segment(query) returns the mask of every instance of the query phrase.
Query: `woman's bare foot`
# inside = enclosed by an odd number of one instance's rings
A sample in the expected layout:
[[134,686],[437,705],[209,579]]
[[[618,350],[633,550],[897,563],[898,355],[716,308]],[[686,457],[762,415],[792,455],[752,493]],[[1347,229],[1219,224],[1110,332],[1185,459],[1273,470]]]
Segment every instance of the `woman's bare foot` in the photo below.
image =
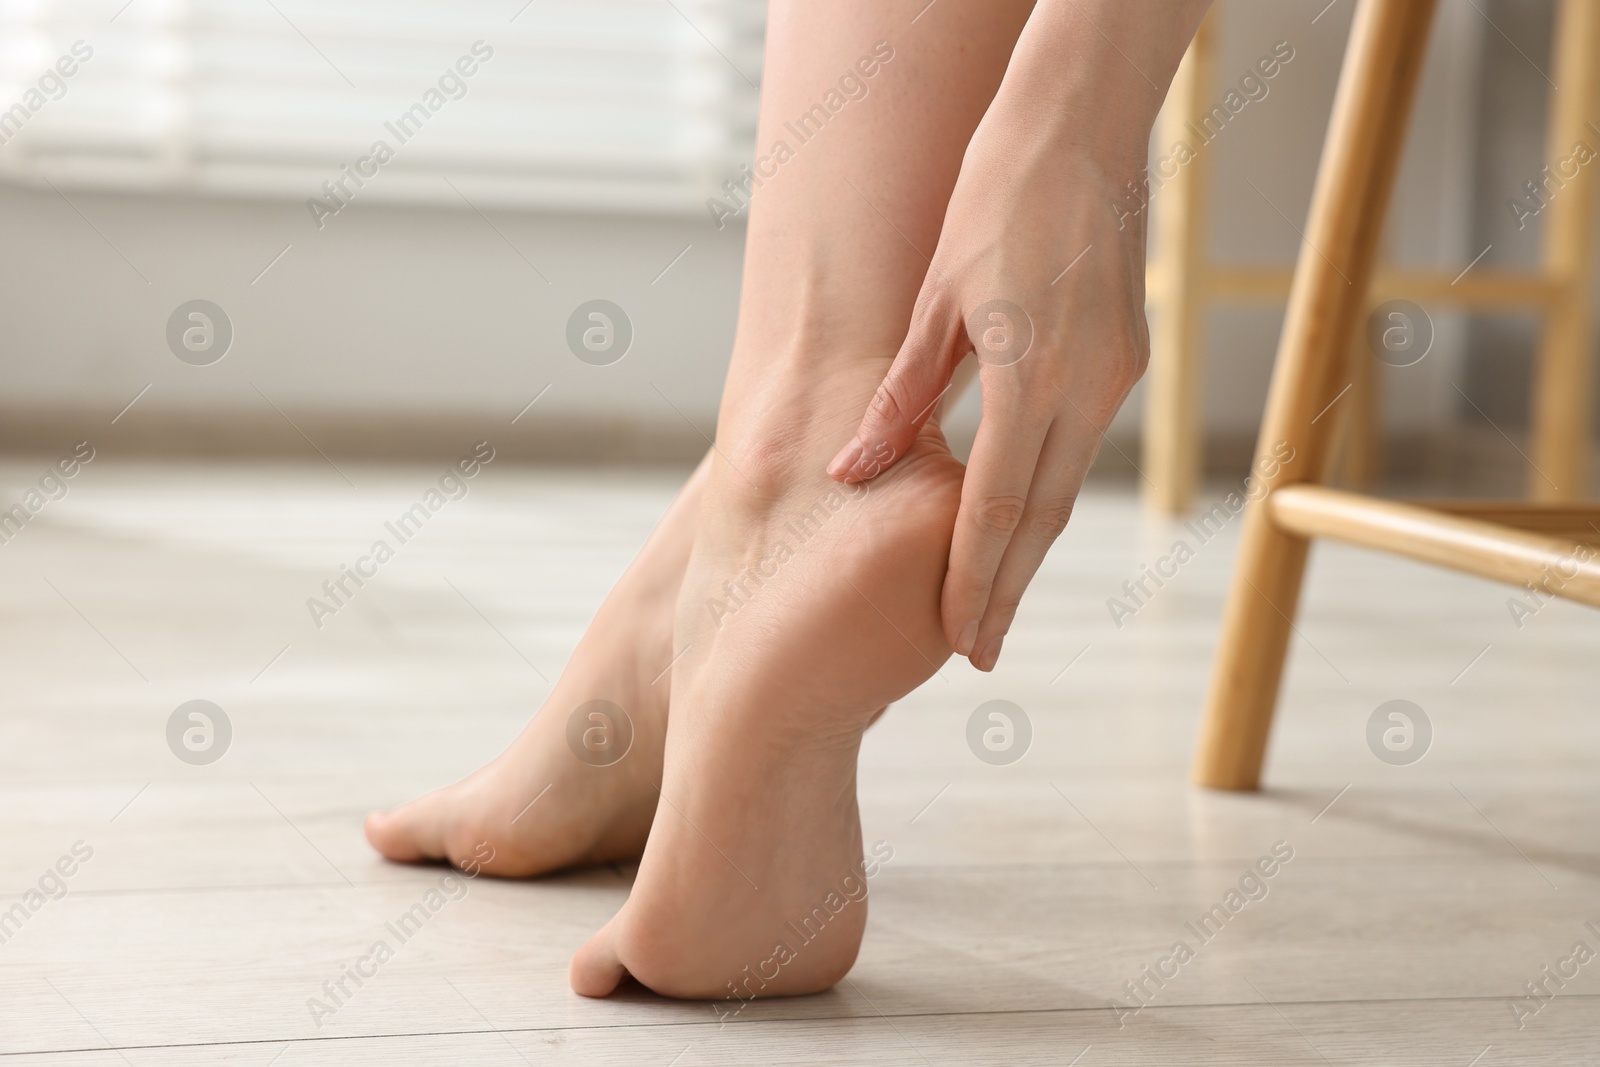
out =
[[[674,676],[661,801],[632,893],[620,912],[574,956],[569,979],[578,994],[605,996],[627,972],[657,992],[682,997],[747,998],[819,991],[839,981],[855,961],[867,915],[854,764],[862,731],[881,709],[928,679],[949,655],[938,610],[964,472],[932,425],[863,493],[827,477],[828,460],[848,440],[905,337],[967,143],[999,85],[1033,0],[933,7],[920,0],[770,0],[755,173],[765,179],[750,197],[739,323],[718,422],[716,453],[676,622]],[[793,116],[807,114],[837,85],[853,102],[795,150]]]
[[[702,463],[597,613],[542,708],[504,752],[465,779],[388,812],[369,814],[364,827],[369,842],[388,859],[403,862],[440,860],[503,877],[531,877],[561,869],[637,858],[642,852],[656,806],[666,732],[669,678],[661,676],[672,655],[672,617],[692,541],[708,464]],[[631,728],[631,746],[617,759],[621,725],[613,709],[591,701],[604,701],[625,711]]]
[[720,446],[678,610],[677,652],[661,803],[631,896],[619,914],[577,953],[570,981],[580,995],[606,996],[627,972],[658,993],[693,998],[773,996],[820,991],[838,982],[854,963],[868,910],[855,784],[860,735],[882,708],[928,679],[951,653],[942,634],[938,605],[963,472],[932,425],[895,467],[866,486],[831,483],[823,469],[837,442],[849,436],[852,411],[872,393],[883,364],[871,360],[831,376],[827,395],[807,410],[800,400],[783,404],[780,428]]

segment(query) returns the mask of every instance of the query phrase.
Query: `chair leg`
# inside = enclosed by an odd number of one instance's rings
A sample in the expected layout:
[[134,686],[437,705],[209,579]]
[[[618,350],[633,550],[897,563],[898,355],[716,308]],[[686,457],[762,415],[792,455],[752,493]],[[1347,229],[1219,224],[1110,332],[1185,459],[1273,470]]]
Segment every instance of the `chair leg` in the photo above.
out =
[[[1337,420],[1324,410],[1349,382],[1347,352],[1366,295],[1383,218],[1398,163],[1409,111],[1426,47],[1435,0],[1362,0],[1351,32],[1291,292],[1257,452],[1256,475],[1265,489],[1300,482],[1320,482],[1327,468]],[[1192,772],[1195,782],[1212,788],[1253,789],[1257,787],[1309,544],[1276,528],[1260,500],[1246,506],[1241,541]]]
[[1600,146],[1588,121],[1600,89],[1600,5],[1591,0],[1562,0],[1556,17],[1554,77],[1559,88],[1550,93],[1546,161],[1563,183],[1549,195],[1549,206],[1542,214],[1545,274],[1559,282],[1562,294],[1547,314],[1536,367],[1532,417],[1534,470],[1529,472],[1531,496],[1542,501],[1573,501],[1587,498],[1595,382],[1594,337],[1589,305],[1595,270],[1593,231],[1597,161],[1574,165],[1576,176],[1562,166],[1580,141],[1593,152]]
[[[1205,267],[1209,204],[1209,159],[1204,151],[1162,184],[1155,206],[1155,259],[1151,271],[1157,294],[1143,428],[1146,507],[1159,514],[1179,515],[1190,509],[1201,470],[1204,340]],[[1158,154],[1168,152],[1175,142],[1192,140],[1185,126],[1205,109],[1205,94],[1211,91],[1216,13],[1215,6],[1198,31],[1171,86],[1155,139]]]
[[[1352,388],[1345,401],[1351,404],[1341,429],[1338,483],[1351,489],[1369,490],[1382,479],[1385,460],[1382,421],[1382,400],[1381,383],[1375,357],[1368,347],[1360,329],[1352,332],[1348,355]],[[1363,304],[1360,322],[1365,320],[1368,305]]]

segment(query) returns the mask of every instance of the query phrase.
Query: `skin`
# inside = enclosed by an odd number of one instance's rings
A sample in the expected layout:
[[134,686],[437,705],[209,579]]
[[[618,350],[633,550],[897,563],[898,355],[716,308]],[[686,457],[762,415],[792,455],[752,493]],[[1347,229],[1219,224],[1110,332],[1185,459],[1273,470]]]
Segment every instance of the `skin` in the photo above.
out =
[[941,607],[946,639],[979,669],[992,671],[1024,591],[1068,519],[1104,431],[1146,366],[1149,348],[1143,308],[1145,234],[1142,213],[1126,226],[1111,205],[1126,198],[1128,181],[1141,180],[1151,126],[1180,60],[1210,1],[1134,2],[1128,0],[1042,0],[1033,11],[997,95],[969,145],[907,336],[860,426],[829,466],[830,475],[851,483],[868,477],[858,458],[905,447],[970,352],[984,349],[975,317],[988,301],[1003,300],[1022,309],[1031,325],[1032,345],[1020,360],[1004,349],[980,364],[983,416],[967,470]]
[[[758,147],[788,136],[783,123],[804,112],[880,40],[895,48],[863,99],[851,103],[752,199],[740,318],[698,530],[678,605],[673,645],[684,655],[674,670],[660,809],[624,908],[574,956],[569,980],[580,995],[607,996],[626,974],[670,997],[726,998],[737,979],[742,997],[799,994],[830,987],[854,964],[869,904],[853,901],[804,944],[788,926],[813,913],[864,861],[854,773],[861,734],[879,710],[926,680],[951,653],[939,627],[938,599],[959,498],[961,471],[934,425],[926,422],[892,468],[849,502],[824,468],[888,369],[906,332],[919,286],[959,172],[962,150],[997,88],[1027,6],[940,5],[912,27],[923,0],[858,6],[846,0],[780,0],[771,6]],[[732,613],[712,608],[782,545],[793,551]],[[791,527],[832,493],[820,531],[802,543]],[[780,941],[795,952],[791,962],[769,964]]]
[[[1074,493],[1098,441],[1092,419],[1113,414],[1143,367],[1142,236],[1113,239],[1112,176],[1134,153],[1099,161],[1072,138],[1040,139],[1037,127],[1063,102],[1026,77],[1004,101],[994,94],[1013,45],[1029,63],[1043,62],[1057,33],[1083,34],[1082,23],[1032,22],[1015,43],[1028,9],[949,5],[934,10],[940,33],[902,46],[869,97],[803,150],[753,201],[741,315],[698,532],[679,600],[674,646],[684,656],[674,673],[660,807],[628,902],[574,957],[569,980],[579,994],[607,996],[627,974],[666,996],[734,1000],[820,991],[840,980],[854,962],[866,923],[866,900],[842,908],[814,939],[796,928],[864,863],[854,776],[861,734],[881,709],[930,677],[955,645],[947,624],[954,551],[974,551],[967,492],[1009,462],[992,427],[968,472],[951,456],[932,414],[959,361],[963,312],[997,292],[1015,292],[1041,307],[1041,352],[1082,353],[1075,361],[1037,359],[1000,381],[982,367],[987,417],[1033,418],[1012,389],[1059,382],[1084,398],[1088,415],[1062,452]],[[909,7],[774,3],[759,146],[779,135],[779,117],[797,114],[871,41],[896,35]],[[828,509],[835,515],[778,566],[770,565],[798,517],[829,496],[826,458],[904,359],[906,349],[945,353],[894,435],[857,435],[862,454],[836,469],[875,491]],[[1108,241],[1107,268],[1074,277],[1050,319],[1022,280],[1059,274],[1057,241],[1085,236]],[[1116,130],[1144,150],[1160,90],[1137,131]],[[1099,67],[1070,78],[1082,92],[1104,92]],[[1048,225],[1014,213],[1023,206],[1068,216]],[[1170,79],[1183,45],[1175,42],[1161,75]],[[1080,318],[1089,323],[1082,342],[1068,332]],[[722,605],[736,587],[743,594],[734,612]],[[1038,232],[1018,241],[1019,217]],[[931,269],[918,249],[938,247]]]
[[[738,329],[713,452],[601,610],[546,706],[508,752],[467,780],[368,822],[368,838],[388,857],[405,860],[473,856],[476,840],[500,843],[486,873],[516,876],[629,855],[643,845],[639,874],[625,907],[574,956],[570,982],[579,994],[605,996],[628,974],[667,996],[724,998],[804,993],[831,987],[855,962],[868,902],[855,899],[769,979],[776,942],[863,866],[854,766],[862,732],[889,704],[929,678],[954,648],[990,670],[1021,593],[1068,514],[1101,433],[1144,367],[1143,230],[1118,230],[1112,204],[1141,173],[1150,123],[1205,4],[1199,0],[1051,0],[987,4],[773,0],[757,152],[785,139],[796,152],[752,197]],[[939,401],[975,346],[966,325],[972,311],[997,298],[1022,306],[1033,324],[1033,346],[1021,361],[979,367],[985,416],[969,469],[952,458],[938,427]],[[563,728],[571,709],[594,696],[617,700],[633,713],[638,733],[628,758],[598,772],[569,753]],[[853,99],[802,145],[788,129],[881,42],[894,50]],[[844,494],[820,530],[800,543],[793,524]],[[674,657],[668,701],[646,680]],[[512,818],[547,784],[538,818]],[[1071,271],[1060,271],[1086,245],[1095,246]],[[794,550],[775,566],[780,542]]]

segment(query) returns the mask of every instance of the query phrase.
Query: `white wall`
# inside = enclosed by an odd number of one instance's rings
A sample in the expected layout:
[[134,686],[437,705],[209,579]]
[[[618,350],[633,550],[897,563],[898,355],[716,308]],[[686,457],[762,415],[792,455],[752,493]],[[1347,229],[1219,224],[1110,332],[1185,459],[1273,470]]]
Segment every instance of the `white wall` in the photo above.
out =
[[[262,394],[289,413],[396,413],[422,418],[480,417],[508,420],[545,386],[554,383],[535,411],[540,414],[626,413],[648,419],[681,421],[655,387],[708,428],[731,342],[742,251],[738,232],[687,220],[544,216],[354,204],[319,232],[301,204],[115,196],[72,192],[70,205],[54,192],[0,189],[0,216],[7,220],[0,279],[9,309],[0,373],[7,408],[105,412],[108,419],[149,383],[154,386],[125,418],[134,423],[173,413],[273,414]],[[565,348],[565,321],[578,303],[598,297],[614,300],[632,317],[636,335],[630,354],[610,368],[582,364]],[[225,308],[237,335],[229,355],[212,366],[192,367],[174,358],[165,344],[165,320],[178,303],[206,298]],[[264,276],[256,277],[287,244],[290,249]],[[664,276],[656,277],[687,245],[690,249]]]
[[[327,435],[340,423],[392,416],[465,425],[504,423],[548,383],[554,386],[518,428],[537,422],[566,426],[596,413],[655,427],[664,449],[695,450],[685,416],[709,433],[733,331],[743,231],[717,231],[708,220],[560,216],[355,203],[318,232],[303,204],[112,195],[0,188],[0,286],[8,309],[0,354],[0,420],[22,431],[111,417],[148,383],[152,388],[117,426],[118,433],[201,424],[281,420],[263,398]],[[1289,40],[1297,53],[1263,100],[1250,104],[1215,144],[1214,254],[1233,261],[1289,263],[1295,255],[1353,2],[1339,0],[1313,25],[1310,20],[1327,0],[1223,0],[1218,79],[1231,83],[1278,40]],[[1476,250],[1469,247],[1476,61],[1484,26],[1470,3],[1443,3],[1391,226],[1394,259],[1463,266]],[[1247,433],[1258,420],[1280,317],[1276,311],[1223,310],[1211,320],[1207,400],[1210,425]],[[1461,328],[1445,320],[1436,354],[1389,383],[1388,419],[1397,426],[1426,427],[1450,419]],[[232,352],[214,367],[188,367],[166,351],[163,326],[174,306],[198,296],[217,302],[230,314],[238,334]],[[575,305],[598,296],[626,308],[637,330],[632,352],[613,367],[580,364],[565,348],[564,324]],[[1117,424],[1126,433],[1139,419],[1137,393]],[[1294,225],[1265,204],[1245,179],[1254,182]],[[687,245],[690,251],[659,280],[651,281]],[[290,250],[263,277],[256,276],[287,244]]]

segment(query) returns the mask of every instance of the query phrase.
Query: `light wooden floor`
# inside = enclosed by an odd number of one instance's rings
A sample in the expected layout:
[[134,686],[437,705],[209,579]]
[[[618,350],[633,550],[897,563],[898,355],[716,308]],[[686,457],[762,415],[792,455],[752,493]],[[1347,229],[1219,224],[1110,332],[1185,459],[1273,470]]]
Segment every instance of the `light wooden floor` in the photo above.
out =
[[[826,996],[757,1003],[723,1029],[707,1007],[634,995],[592,1003],[567,991],[569,953],[624,900],[631,872],[606,869],[524,884],[477,880],[319,1029],[306,1004],[440,876],[379,862],[360,838],[361,815],[463,774],[498,750],[537,706],[595,605],[671,496],[666,475],[488,469],[319,632],[303,602],[419,496],[439,470],[342,465],[356,489],[326,466],[122,465],[103,457],[0,552],[0,811],[0,909],[8,908],[80,839],[94,856],[0,948],[0,1064],[771,1064],[1480,1064],[1600,1062],[1600,960],[1590,963],[1519,1029],[1510,1001],[1600,929],[1600,614],[1555,603],[1517,629],[1500,587],[1331,546],[1317,549],[1264,794],[1212,795],[1186,785],[1186,766],[1233,546],[1230,528],[1118,630],[1104,602],[1185,531],[1141,519],[1131,492],[1089,492],[1035,586],[992,678],[954,662],[868,733],[861,771],[866,838],[890,841],[896,856],[873,883],[871,928],[851,979]],[[1435,725],[1432,751],[1412,767],[1389,767],[1367,750],[1365,724],[1376,705],[1401,696],[1422,705]],[[1015,701],[1032,716],[1033,748],[1010,767],[985,766],[965,746],[968,713],[994,697]],[[235,726],[231,751],[211,767],[181,764],[165,746],[168,714],[195,697],[221,704]],[[1295,858],[1207,945],[1186,928],[1280,840]],[[1121,1028],[1108,1004],[1181,938],[1197,955]],[[5,507],[45,465],[25,460],[0,467]]]

